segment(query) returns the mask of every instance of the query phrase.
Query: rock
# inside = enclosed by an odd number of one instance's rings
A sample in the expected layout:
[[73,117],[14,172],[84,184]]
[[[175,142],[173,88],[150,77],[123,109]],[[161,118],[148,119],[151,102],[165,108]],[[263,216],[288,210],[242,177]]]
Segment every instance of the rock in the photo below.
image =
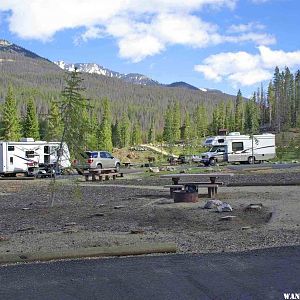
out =
[[222,212],[229,212],[233,211],[232,207],[227,203],[225,202],[221,204],[222,205],[217,206],[217,211],[221,213]]
[[63,233],[76,233],[80,230],[77,228],[69,228],[65,230],[64,229]]
[[169,171],[174,171],[177,169],[175,167],[171,166],[167,166],[166,170]]
[[133,234],[144,234],[145,231],[141,229],[137,229],[135,230],[131,230],[130,233]]
[[70,222],[68,224],[67,222],[64,226],[66,227],[70,226],[74,226],[78,224],[75,222]]
[[99,217],[104,216],[104,213],[96,213],[90,216],[91,217]]
[[204,206],[203,208],[206,209],[210,209],[215,208],[222,205],[223,203],[222,201],[218,200],[208,200]]
[[30,227],[26,227],[17,229],[17,232],[20,232],[32,230],[36,229],[32,226],[28,226]]
[[245,230],[251,229],[251,226],[245,226],[240,229]]
[[125,207],[126,206],[119,205],[118,206],[114,206],[114,209],[120,209]]
[[261,210],[263,206],[260,202],[259,204],[249,204],[246,208],[246,210]]
[[22,210],[29,210],[31,209],[27,207],[23,207],[25,208],[22,208]]
[[229,216],[225,216],[220,218],[221,221],[232,221],[235,217],[236,219],[236,216],[230,215]]
[[158,167],[149,167],[149,171],[153,173],[159,173],[160,171]]
[[0,242],[4,241],[8,241],[9,239],[9,238],[4,236],[0,236]]

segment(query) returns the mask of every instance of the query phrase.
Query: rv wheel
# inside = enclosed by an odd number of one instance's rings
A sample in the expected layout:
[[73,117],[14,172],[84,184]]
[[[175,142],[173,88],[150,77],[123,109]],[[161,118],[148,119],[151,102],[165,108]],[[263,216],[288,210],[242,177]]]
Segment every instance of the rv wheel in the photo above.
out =
[[211,166],[215,166],[216,164],[216,160],[213,158],[212,157],[209,161],[209,163]]
[[250,164],[254,164],[255,162],[255,157],[251,156],[248,158],[248,163]]

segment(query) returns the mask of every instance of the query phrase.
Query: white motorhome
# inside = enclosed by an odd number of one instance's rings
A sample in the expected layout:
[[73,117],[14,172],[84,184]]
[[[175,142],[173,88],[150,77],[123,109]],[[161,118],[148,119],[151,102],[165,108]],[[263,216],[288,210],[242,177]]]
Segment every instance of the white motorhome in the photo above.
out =
[[269,133],[257,135],[249,136],[251,135],[242,135],[238,132],[232,132],[227,135],[221,136],[216,136],[210,137],[206,139],[203,145],[209,147],[211,147],[209,151],[201,154],[201,162],[207,165],[213,165],[219,162],[244,162],[253,163],[257,161],[261,162],[262,161],[273,159],[276,155],[275,148],[275,135]]
[[[36,171],[39,167],[52,166],[56,165],[58,157],[58,153],[60,146],[60,142],[35,141],[31,138],[24,138],[19,141],[21,142],[7,141],[0,141],[0,175],[13,175],[19,173],[23,173],[27,175],[32,175],[33,170]],[[67,145],[63,142],[62,151],[58,164],[60,169],[70,167],[70,157]]]

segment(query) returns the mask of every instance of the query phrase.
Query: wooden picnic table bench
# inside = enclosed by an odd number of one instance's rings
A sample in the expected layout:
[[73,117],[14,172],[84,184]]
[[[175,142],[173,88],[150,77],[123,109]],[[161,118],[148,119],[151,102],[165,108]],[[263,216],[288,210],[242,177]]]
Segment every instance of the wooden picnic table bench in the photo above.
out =
[[[208,191],[208,195],[210,198],[217,194],[219,186],[224,185],[224,182],[218,182],[217,179],[222,176],[233,176],[233,174],[231,173],[203,173],[199,174],[172,174],[162,175],[161,178],[171,178],[173,183],[172,185],[168,185],[164,187],[170,187],[170,195],[173,195],[173,192],[177,190],[182,190],[191,191],[193,190],[198,191],[198,188],[205,187],[207,187]],[[210,181],[208,182],[192,181],[194,182],[181,182],[180,179],[187,178],[193,178],[193,179],[197,178],[201,179],[204,177],[209,178]]]
[[122,172],[115,172],[117,171],[113,168],[108,168],[106,169],[90,169],[86,172],[83,173],[83,176],[84,174],[86,182],[87,180],[88,182],[91,177],[92,181],[96,181],[97,180],[102,181],[103,179],[108,180],[111,178],[115,181],[116,177],[122,177],[124,176]]
[[204,182],[198,183],[200,182],[196,183],[192,182],[193,183],[186,183],[188,182],[176,185],[167,185],[163,187],[168,188],[170,188],[170,196],[173,196],[173,193],[176,191],[181,190],[185,190],[188,192],[198,192],[198,189],[201,188],[207,188],[208,192],[208,197],[211,198],[217,194],[217,190],[219,185],[215,183],[216,184],[210,183],[202,183]]

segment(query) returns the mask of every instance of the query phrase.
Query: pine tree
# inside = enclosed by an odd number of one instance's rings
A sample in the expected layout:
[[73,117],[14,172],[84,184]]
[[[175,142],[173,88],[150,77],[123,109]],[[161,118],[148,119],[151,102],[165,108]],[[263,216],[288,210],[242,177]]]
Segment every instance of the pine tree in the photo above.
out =
[[274,99],[275,105],[274,109],[275,113],[274,118],[274,129],[280,132],[281,128],[282,120],[282,114],[281,110],[282,106],[280,100],[281,102],[282,92],[282,77],[281,75],[278,67],[276,67],[273,79],[274,93],[275,98]]
[[219,125],[220,121],[218,120],[220,119],[219,114],[219,110],[218,106],[216,106],[213,111],[212,121],[210,125],[210,131],[212,135],[217,135],[218,133],[219,127],[220,129]]
[[293,94],[294,90],[293,83],[294,82],[293,77],[288,67],[286,67],[285,69],[283,82],[284,80],[283,89],[284,93],[282,110],[283,115],[282,117],[282,121],[286,131],[291,125],[291,114],[293,107]]
[[34,139],[37,140],[40,138],[39,131],[39,124],[37,115],[36,111],[36,107],[34,102],[32,98],[27,102],[27,106],[26,115],[24,123],[24,129],[23,129],[25,138],[26,137],[29,137]]
[[213,117],[211,125],[212,134],[218,134],[219,130],[220,129],[225,127],[225,109],[224,102],[222,102],[216,106],[213,112]]
[[224,127],[230,132],[235,130],[235,126],[234,109],[234,103],[232,101],[228,101],[226,104],[225,111],[225,122]]
[[14,89],[10,86],[9,85],[7,95],[5,99],[3,110],[2,122],[3,124],[3,136],[4,140],[9,141],[19,141],[19,140],[21,136],[21,127],[19,118],[18,113],[17,106],[13,90]]
[[124,147],[128,147],[130,144],[131,137],[130,134],[130,121],[127,114],[125,113],[124,113],[121,120],[120,125],[120,129],[121,145],[122,149]]
[[257,104],[256,97],[256,93],[254,93],[253,97],[249,100],[246,102],[245,115],[245,130],[247,133],[254,134],[259,132],[259,122],[260,106],[261,105]]
[[164,126],[163,133],[163,140],[168,143],[170,144],[173,143],[174,139],[173,132],[173,108],[169,103],[167,110],[165,114]]
[[241,91],[239,90],[237,94],[235,105],[235,130],[238,131],[243,132],[244,130],[244,105]]
[[172,131],[173,139],[174,141],[178,141],[180,138],[181,119],[180,105],[178,101],[174,104],[173,112],[173,116]]
[[190,142],[191,138],[191,123],[190,116],[189,112],[186,112],[185,116],[185,120],[183,125],[182,128],[181,134],[181,138],[187,145]]
[[275,107],[275,98],[274,87],[272,83],[272,81],[271,80],[268,87],[267,102],[268,104],[269,120],[270,127],[273,129],[275,129],[275,112],[276,114]]
[[99,126],[99,123],[97,117],[95,113],[91,112],[91,116],[87,122],[88,122],[88,130],[86,140],[86,149],[92,150],[93,149],[98,149],[98,138],[97,134]]
[[121,142],[121,131],[120,124],[117,119],[116,124],[112,125],[112,142],[114,147],[120,148],[122,143]]
[[99,130],[99,147],[101,150],[112,151],[112,138],[111,121],[111,117],[110,104],[107,98],[104,98],[102,104],[103,108],[103,112],[102,119]]
[[49,141],[58,141],[61,139],[63,128],[62,120],[60,111],[58,105],[58,103],[53,100],[51,102],[50,113],[48,118],[48,122],[46,139]]
[[86,133],[88,129],[88,124],[86,123],[86,119],[82,117],[82,113],[88,107],[87,102],[81,94],[84,89],[82,86],[83,79],[80,77],[80,73],[76,69],[72,72],[66,74],[65,87],[62,92],[62,97],[59,102],[62,113],[63,127],[64,127],[61,141],[66,142],[69,148],[70,152],[73,157],[76,157],[85,150],[85,146],[86,139],[84,138]]
[[196,136],[198,139],[198,140],[206,136],[208,132],[208,122],[207,111],[204,105],[202,104],[200,105],[198,105],[196,109],[195,122],[196,127],[195,125]]
[[151,124],[148,132],[147,141],[149,143],[153,143],[155,140],[155,129],[153,120],[152,119]]
[[131,144],[134,145],[138,145],[142,143],[142,132],[141,127],[139,123],[135,123],[133,127],[132,136],[132,140]]
[[295,117],[294,115],[295,125],[299,127],[300,127],[300,70],[298,70],[295,76]]

